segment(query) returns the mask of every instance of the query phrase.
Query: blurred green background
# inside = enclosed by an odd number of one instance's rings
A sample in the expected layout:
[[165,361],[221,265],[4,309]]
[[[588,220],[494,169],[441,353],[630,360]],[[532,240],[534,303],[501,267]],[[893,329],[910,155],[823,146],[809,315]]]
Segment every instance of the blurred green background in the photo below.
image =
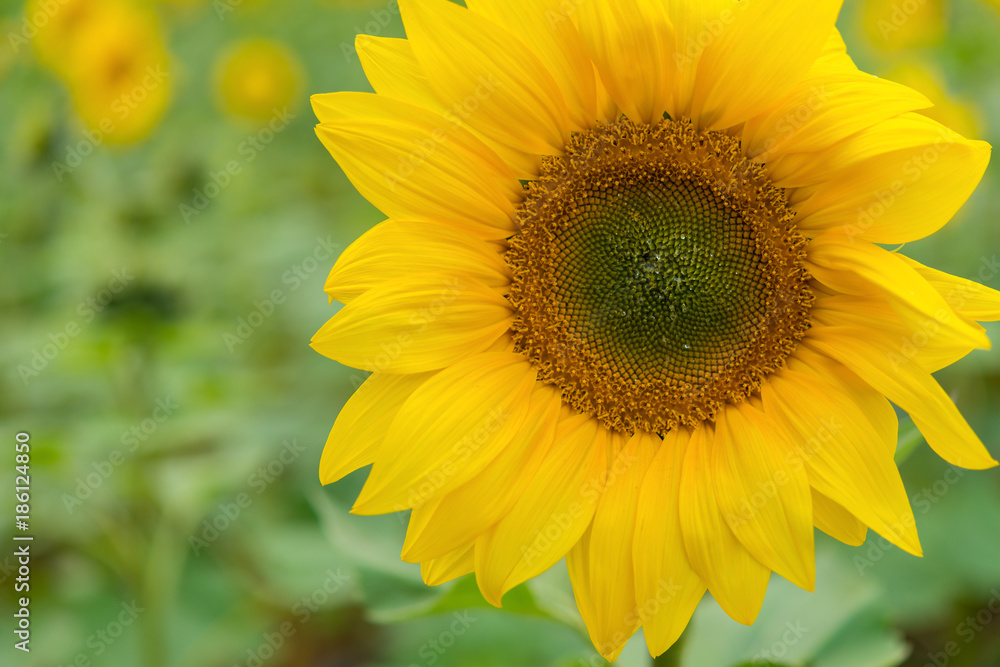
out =
[[[470,578],[434,590],[421,584],[418,567],[398,561],[406,516],[354,517],[346,514],[367,472],[322,489],[316,476],[321,450],[335,415],[364,376],[311,352],[307,340],[333,313],[321,286],[339,251],[383,217],[357,194],[314,135],[309,93],[369,89],[352,48],[355,33],[403,36],[396,3],[376,0],[203,0],[145,3],[135,0],[6,2],[0,22],[0,271],[2,282],[0,422],[10,465],[3,473],[4,505],[13,516],[14,438],[19,430],[31,433],[31,516],[27,534],[2,521],[3,665],[257,667],[603,665],[582,630],[563,565],[509,595],[503,612],[486,607]],[[819,535],[817,593],[808,594],[775,577],[760,619],[751,629],[736,625],[707,597],[695,615],[679,660],[685,667],[725,667],[742,663],[842,667],[1000,666],[1000,471],[958,472],[931,454],[903,419],[901,466],[926,553],[923,560],[905,555],[871,534],[865,546],[852,549]],[[839,24],[861,68],[917,87],[941,105],[931,114],[957,130],[1000,146],[1000,4],[979,0],[848,0]],[[949,227],[906,251],[926,263],[972,279],[995,279],[1000,243],[1000,167],[995,163],[973,199]],[[938,376],[996,458],[1000,454],[1000,357],[1000,352],[977,352]],[[15,651],[11,612],[16,605],[13,533],[32,535],[31,654]],[[627,666],[651,664],[640,636],[618,662]]]

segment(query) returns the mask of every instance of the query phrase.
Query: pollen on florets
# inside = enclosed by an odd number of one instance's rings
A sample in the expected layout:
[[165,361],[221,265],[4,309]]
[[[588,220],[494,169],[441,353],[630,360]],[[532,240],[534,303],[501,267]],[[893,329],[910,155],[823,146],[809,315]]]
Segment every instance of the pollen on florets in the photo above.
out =
[[796,232],[784,192],[772,184],[762,167],[745,158],[736,139],[720,132],[698,132],[687,122],[667,119],[655,125],[636,125],[625,119],[575,136],[563,156],[545,158],[539,179],[528,184],[526,198],[517,213],[521,227],[505,257],[514,274],[509,297],[517,312],[512,330],[516,347],[538,367],[540,379],[558,386],[569,405],[595,416],[615,431],[662,433],[681,424],[691,426],[713,419],[723,403],[743,401],[757,391],[766,376],[781,367],[808,329],[812,297],[804,264],[806,240]]

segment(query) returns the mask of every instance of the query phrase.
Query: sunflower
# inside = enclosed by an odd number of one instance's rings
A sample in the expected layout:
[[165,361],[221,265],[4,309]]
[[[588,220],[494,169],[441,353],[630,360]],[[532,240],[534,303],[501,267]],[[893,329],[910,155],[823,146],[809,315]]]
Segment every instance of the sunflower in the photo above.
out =
[[[77,113],[86,126],[99,133],[103,142],[118,144],[134,143],[148,135],[163,116],[171,95],[169,58],[158,17],[150,8],[126,0],[69,0],[65,7],[60,7],[41,31],[35,43],[39,59],[63,79],[69,88]],[[27,7],[33,16],[44,9],[35,9],[46,3],[35,2]]]
[[953,95],[949,90],[948,79],[938,66],[917,58],[911,58],[899,63],[892,68],[888,78],[908,86],[922,93],[935,105],[931,108],[920,110],[923,114],[964,135],[973,135],[978,134],[983,124],[980,111],[973,101],[958,95]]
[[861,15],[864,31],[867,35],[869,44],[881,51],[902,51],[941,44],[947,33],[952,9],[948,0],[914,0],[910,2],[899,2],[899,0],[864,0]]
[[219,104],[228,114],[257,121],[266,122],[298,99],[301,82],[301,67],[295,55],[280,43],[259,39],[241,41],[229,49],[215,64],[215,78]]
[[51,5],[43,0],[29,0],[24,9],[25,17],[31,17],[34,22],[40,25],[40,19],[47,18],[32,43],[39,61],[60,74],[65,74],[73,63],[72,55],[80,37],[86,33],[81,29],[101,13],[101,5],[91,0],[67,0],[53,12]]
[[706,590],[739,623],[754,622],[772,571],[808,590],[814,589],[814,526],[851,546],[863,543],[869,527],[909,553],[921,555],[911,508],[893,458],[898,433],[894,403],[909,413],[933,449],[952,464],[980,470],[996,464],[931,373],[990,343],[978,321],[1000,319],[1000,293],[930,268],[879,245],[914,241],[942,228],[973,192],[989,162],[990,146],[969,140],[916,112],[930,103],[908,88],[859,72],[834,26],[841,2],[467,0],[467,8],[442,0],[399,0],[408,39],[357,37],[357,51],[376,94],[344,92],[314,96],[319,137],[360,192],[389,217],[351,245],[336,262],[324,289],[345,306],[312,338],[315,350],[346,365],[373,372],[340,412],[323,453],[319,479],[328,484],[363,466],[374,464],[352,512],[368,515],[412,509],[402,558],[419,564],[429,585],[474,572],[483,597],[498,607],[505,592],[566,559],[578,606],[597,650],[612,661],[640,625],[654,656],[675,643]]
[[88,6],[66,29],[68,35],[64,62],[60,73],[66,81],[79,116],[89,128],[103,133],[103,141],[115,144],[130,144],[145,138],[159,122],[166,110],[171,94],[170,64],[158,16],[149,8],[132,3],[117,0],[97,3],[81,3]]

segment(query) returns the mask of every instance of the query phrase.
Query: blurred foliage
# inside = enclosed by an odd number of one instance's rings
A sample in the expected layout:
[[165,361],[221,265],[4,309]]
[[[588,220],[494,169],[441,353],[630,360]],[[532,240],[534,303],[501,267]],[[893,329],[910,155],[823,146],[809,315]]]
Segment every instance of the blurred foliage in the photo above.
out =
[[[1,654],[4,665],[375,666],[601,665],[579,622],[563,565],[509,594],[503,611],[487,607],[469,578],[434,590],[422,585],[418,567],[398,560],[406,516],[356,517],[347,513],[366,471],[325,489],[316,480],[320,451],[333,419],[363,375],[314,354],[306,342],[333,312],[321,290],[337,253],[382,217],[356,193],[313,135],[307,93],[369,89],[352,48],[355,33],[403,36],[395,3],[332,0],[31,1],[5,4],[0,52],[0,164],[0,290],[3,368],[0,415],[5,434],[27,429],[32,435],[32,653],[14,652],[9,633]],[[810,595],[775,577],[758,624],[746,629],[727,619],[709,597],[696,614],[678,663],[690,667],[754,665],[996,667],[1000,662],[1000,622],[987,605],[1000,597],[1000,473],[955,471],[909,437],[902,467],[925,549],[925,559],[908,557],[873,535],[856,550],[820,537],[817,592]],[[1000,143],[1000,12],[984,0],[848,0],[840,24],[861,68],[917,87],[940,105],[931,115],[957,129]],[[965,277],[988,276],[1000,241],[1000,168],[994,166],[960,217],[934,238],[906,248],[918,259]],[[995,456],[1000,455],[1000,353],[978,352],[938,375]],[[14,604],[10,548],[0,558],[3,600]],[[618,661],[627,667],[650,664],[639,636]]]

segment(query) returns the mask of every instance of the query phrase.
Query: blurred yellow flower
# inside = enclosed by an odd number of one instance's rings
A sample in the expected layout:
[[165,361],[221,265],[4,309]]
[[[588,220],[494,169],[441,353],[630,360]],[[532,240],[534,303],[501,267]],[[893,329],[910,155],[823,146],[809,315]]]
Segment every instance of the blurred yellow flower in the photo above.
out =
[[52,2],[52,0],[29,0],[25,9],[25,33],[31,36],[27,31],[28,27],[36,31],[32,44],[39,60],[48,67],[60,74],[65,74],[68,66],[72,61],[72,53],[80,37],[85,34],[84,25],[94,19],[105,5],[93,0],[65,0],[65,2]]
[[930,63],[921,62],[902,64],[891,71],[887,78],[919,91],[935,105],[919,112],[957,132],[966,136],[976,136],[981,134],[982,121],[978,110],[971,102],[949,95],[945,76],[939,69]]
[[152,11],[122,0],[68,0],[65,5],[38,0],[34,0],[26,7],[26,17],[40,27],[34,43],[39,58],[66,82],[78,113],[85,124],[103,142],[122,144],[134,142],[146,136],[164,114],[171,89],[168,68],[168,58],[157,17]]
[[945,0],[865,0],[862,17],[865,31],[871,43],[880,50],[891,51],[936,44],[942,40],[945,34],[947,17]]
[[293,106],[300,93],[302,84],[302,69],[295,55],[282,45],[268,40],[256,39],[238,43],[222,55],[216,65],[216,89],[220,106],[226,113],[259,121],[265,121],[289,106]]
[[129,3],[101,3],[102,8],[92,21],[86,22],[74,48],[67,78],[78,112],[87,125],[104,133],[108,142],[129,143],[145,137],[159,120],[165,110],[171,88],[168,69],[168,58],[155,15]]

